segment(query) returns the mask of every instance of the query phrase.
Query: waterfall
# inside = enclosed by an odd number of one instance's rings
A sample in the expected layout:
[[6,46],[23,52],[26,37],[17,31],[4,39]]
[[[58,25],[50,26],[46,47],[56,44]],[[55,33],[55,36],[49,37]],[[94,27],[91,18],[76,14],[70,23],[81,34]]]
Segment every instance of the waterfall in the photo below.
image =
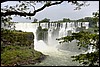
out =
[[[58,65],[63,66],[72,66],[81,65],[77,62],[72,62],[72,60],[71,56],[79,54],[83,52],[82,50],[80,51],[79,51],[75,40],[70,43],[67,43],[59,44],[59,42],[55,39],[58,38],[69,35],[71,32],[75,32],[76,32],[76,28],[79,27],[80,27],[80,23],[75,24],[74,22],[65,22],[63,23],[40,23],[42,24],[36,23],[15,23],[15,29],[17,30],[21,30],[25,32],[25,31],[28,32],[33,32],[35,37],[33,38],[35,38],[34,41],[34,49],[41,52],[46,55],[49,55],[43,62],[35,64],[35,66],[52,66],[50,65],[55,66],[60,66]],[[45,33],[45,31],[42,32],[43,38],[42,40],[42,38],[39,40],[38,41],[37,33],[36,33],[38,29],[39,26],[43,27],[41,28],[43,29],[47,28],[48,29]],[[87,23],[82,24],[88,28],[88,23],[86,24]],[[45,42],[47,41],[48,43]],[[68,32],[69,30],[70,32]],[[32,66],[34,66],[33,64]]]

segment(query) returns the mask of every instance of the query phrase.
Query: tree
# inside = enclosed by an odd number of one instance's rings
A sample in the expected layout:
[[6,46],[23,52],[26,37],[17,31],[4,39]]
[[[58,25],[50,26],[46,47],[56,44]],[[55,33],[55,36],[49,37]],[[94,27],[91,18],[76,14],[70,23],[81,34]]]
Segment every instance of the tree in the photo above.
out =
[[42,20],[38,22],[50,22],[50,19],[45,18]]
[[39,20],[35,18],[34,18],[34,21],[31,23],[35,23]]
[[[52,1],[44,1],[43,2],[45,3],[42,7],[36,10],[34,5],[39,2],[41,2],[42,4],[42,1],[23,1],[19,1],[20,5],[16,4],[16,6],[10,6],[8,9],[8,5],[4,7],[6,7],[6,9],[2,8],[1,11],[2,9],[1,16],[15,15],[23,16],[27,17],[25,16],[33,16],[38,12],[42,10],[47,7],[54,5],[61,4],[63,1],[52,3],[50,2]],[[31,12],[26,13],[28,12],[25,11],[23,11],[28,9],[30,8],[26,6],[34,7],[33,8],[32,14]],[[18,9],[15,9],[16,8]],[[4,12],[5,11],[7,12]]]
[[[82,65],[95,66],[99,66],[99,34],[95,33],[97,32],[91,33],[92,32],[81,30],[83,31],[81,31],[78,33],[72,33],[72,36],[68,36],[57,39],[57,40],[61,40],[61,42],[59,43],[70,42],[74,40],[74,39],[78,40],[77,44],[78,43],[77,47],[78,45],[80,50],[82,48],[80,47],[89,48],[87,47],[92,45],[93,46],[92,49],[93,51],[93,47],[95,47],[95,51],[87,52],[85,54],[81,54],[74,56],[71,57],[76,59],[72,60],[75,61],[80,61],[78,62],[84,64]],[[94,18],[95,16],[95,19],[96,19],[97,17],[99,22],[99,13],[95,12],[98,14],[95,14]],[[98,20],[94,20],[95,21],[96,21]]]
[[69,22],[71,20],[68,18],[69,19],[63,18],[63,22]]
[[[93,28],[94,27],[96,26],[99,18],[94,16],[95,17],[86,17],[85,16],[84,21],[89,22],[89,27]],[[95,12],[98,13],[98,12],[99,11]],[[93,15],[95,14],[94,12]]]
[[[7,7],[5,8],[1,8],[1,16],[5,16],[14,15],[25,16],[23,17],[30,16],[34,16],[37,12],[41,11],[47,7],[49,7],[55,5],[61,4],[63,1],[19,1],[19,4],[16,4],[16,6],[9,6],[8,8],[8,5],[4,7]],[[68,3],[71,2],[77,6],[75,9],[77,10],[82,8],[80,7],[82,6],[87,6],[90,4],[86,4],[86,1],[84,1],[81,3],[77,1],[68,1]],[[37,3],[43,3],[44,5],[38,9],[35,9],[36,2]],[[27,6],[29,6],[33,8],[33,9],[32,13],[31,11],[26,12],[26,10],[31,9]],[[1,1],[1,3],[2,3],[6,1]],[[15,10],[15,8],[16,8],[16,9]]]

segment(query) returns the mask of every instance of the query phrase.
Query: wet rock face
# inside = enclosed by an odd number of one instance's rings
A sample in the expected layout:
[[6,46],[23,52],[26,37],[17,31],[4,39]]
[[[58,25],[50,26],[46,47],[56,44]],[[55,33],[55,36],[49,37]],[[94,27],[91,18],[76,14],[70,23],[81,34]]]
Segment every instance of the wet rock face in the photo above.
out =
[[37,40],[42,40],[47,43],[48,43],[48,29],[44,28],[46,29],[42,29],[42,28],[43,27],[39,26],[36,31],[36,34]]

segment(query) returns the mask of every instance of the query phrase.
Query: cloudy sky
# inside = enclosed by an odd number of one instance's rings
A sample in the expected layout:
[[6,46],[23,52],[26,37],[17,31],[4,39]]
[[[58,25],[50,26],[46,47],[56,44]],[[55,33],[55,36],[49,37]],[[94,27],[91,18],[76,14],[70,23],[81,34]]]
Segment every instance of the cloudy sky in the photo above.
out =
[[[77,6],[73,5],[70,4],[72,3],[67,3],[66,1],[61,4],[57,5],[56,5],[49,7],[48,7],[43,10],[39,12],[34,16],[32,18],[34,18],[32,20],[26,20],[25,18],[18,17],[14,17],[12,21],[19,22],[29,22],[33,21],[33,20],[35,18],[39,19],[37,20],[39,21],[45,18],[51,19],[50,20],[50,21],[54,21],[61,20],[64,18],[68,18],[74,20],[75,20],[86,17],[91,17],[93,12],[97,12],[95,11],[99,10],[99,1],[88,1],[87,3],[91,4],[90,5],[86,7],[82,7],[82,9],[80,10],[75,10],[73,9]],[[6,5],[14,5],[19,2],[14,1],[11,1],[9,2],[5,2],[1,4],[1,7],[4,7]],[[43,4],[37,4],[36,6],[37,8],[41,6]]]

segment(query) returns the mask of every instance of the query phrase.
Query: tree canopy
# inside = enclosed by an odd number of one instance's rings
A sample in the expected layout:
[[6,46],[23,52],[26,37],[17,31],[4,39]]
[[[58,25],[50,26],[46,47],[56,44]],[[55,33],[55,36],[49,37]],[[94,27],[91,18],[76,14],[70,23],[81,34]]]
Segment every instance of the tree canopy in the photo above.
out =
[[[4,7],[6,8],[1,8],[1,16],[5,16],[14,15],[25,16],[23,17],[30,16],[34,16],[37,12],[41,11],[47,7],[49,7],[55,5],[62,4],[60,3],[65,2],[63,1],[19,1],[19,4],[16,4],[16,6],[8,6],[8,5]],[[70,2],[75,5],[78,6],[74,9],[77,10],[81,9],[81,6],[84,6],[82,5],[87,6],[90,4],[86,4],[86,1],[84,1],[81,3],[80,3],[77,1],[65,1],[67,2],[69,3]],[[41,8],[35,9],[36,2],[37,3],[43,3],[43,6],[39,7]],[[32,13],[31,11],[27,12],[25,11],[31,8],[30,7],[34,8],[32,9]],[[1,1],[1,3],[5,2],[7,1]],[[28,8],[28,6],[29,6],[29,7]]]

